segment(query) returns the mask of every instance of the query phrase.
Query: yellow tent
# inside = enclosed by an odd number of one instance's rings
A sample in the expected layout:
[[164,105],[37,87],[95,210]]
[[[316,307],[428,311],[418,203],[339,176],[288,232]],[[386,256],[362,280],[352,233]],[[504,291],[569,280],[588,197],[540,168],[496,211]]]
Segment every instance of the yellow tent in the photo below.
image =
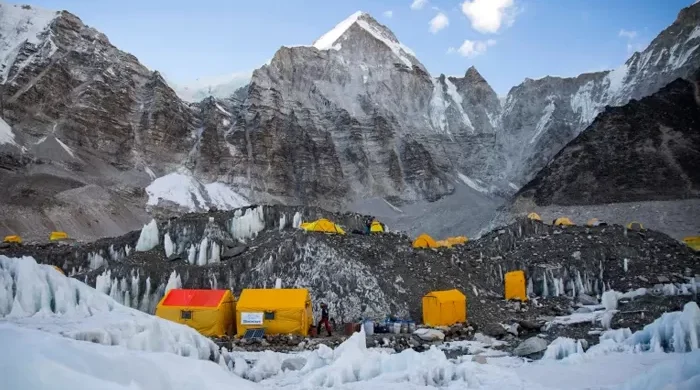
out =
[[690,237],[685,237],[683,240],[689,247],[695,251],[700,251],[700,236],[692,236]]
[[53,231],[55,232],[51,232],[50,237],[49,236],[50,241],[55,241],[64,240],[69,238],[67,234],[65,232],[59,231]]
[[536,213],[534,212],[532,212],[527,215],[528,219],[537,221],[541,221],[541,217]]
[[377,233],[384,232],[384,228],[382,224],[378,221],[375,220],[371,223],[370,228],[370,232],[373,233]]
[[573,226],[574,224],[569,218],[565,217],[559,217],[561,218],[557,218],[554,223],[555,226]]
[[65,275],[64,271],[59,267],[57,266],[53,266],[54,268],[62,274]]
[[345,234],[345,231],[339,226],[327,219],[319,219],[319,220],[311,222],[302,223],[300,228],[307,231],[319,232],[337,234]]
[[248,329],[254,329],[265,328],[265,334],[295,334],[303,336],[308,335],[309,328],[313,325],[313,315],[310,295],[308,289],[243,289],[236,306],[236,314],[237,334],[242,337]]
[[439,247],[439,244],[430,236],[426,234],[422,234],[416,238],[413,242],[412,246],[414,247],[412,248],[435,248]]
[[7,235],[9,236],[5,236],[3,242],[8,243],[16,243],[21,244],[22,242],[22,240],[20,236],[18,235]]
[[634,221],[629,223],[628,223],[626,227],[630,230],[639,231],[644,230],[644,228],[642,224],[638,222]]
[[168,292],[157,305],[155,315],[165,319],[192,327],[203,335],[219,337],[232,334],[234,329],[235,305],[233,296],[229,290],[204,290],[182,289],[173,289]]
[[423,323],[429,326],[450,326],[457,323],[462,323],[466,322],[466,314],[467,310],[466,305],[466,296],[458,290],[454,289],[445,291],[434,291],[427,294],[422,298],[423,316]]
[[466,244],[464,243],[468,242],[468,238],[464,236],[456,236],[454,237],[449,237],[444,241],[447,241],[450,245],[450,246]]
[[508,300],[515,299],[523,301],[527,301],[526,280],[524,271],[520,270],[517,270],[506,273],[504,277],[504,291],[505,299]]
[[437,240],[436,243],[437,247],[442,247],[451,248],[452,246],[452,244],[446,239],[444,240]]

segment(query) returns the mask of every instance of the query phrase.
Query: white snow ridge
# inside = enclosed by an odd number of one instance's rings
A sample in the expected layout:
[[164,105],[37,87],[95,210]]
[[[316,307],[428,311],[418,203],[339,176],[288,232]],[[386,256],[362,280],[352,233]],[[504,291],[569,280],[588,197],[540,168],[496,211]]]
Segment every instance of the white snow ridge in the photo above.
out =
[[190,175],[182,173],[172,173],[155,179],[146,189],[149,198],[147,204],[149,206],[157,206],[163,201],[171,202],[193,212],[207,210],[213,206],[223,210],[228,210],[243,207],[249,204],[245,198],[232,190],[230,187],[223,183],[215,182],[204,185]]

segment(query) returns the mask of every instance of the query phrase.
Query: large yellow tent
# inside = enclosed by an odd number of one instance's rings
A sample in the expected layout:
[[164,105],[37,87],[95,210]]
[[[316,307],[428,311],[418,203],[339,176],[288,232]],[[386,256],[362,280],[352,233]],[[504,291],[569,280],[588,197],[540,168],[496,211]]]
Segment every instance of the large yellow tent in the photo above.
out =
[[700,236],[692,236],[690,237],[685,237],[683,240],[689,247],[695,251],[700,251]]
[[450,326],[454,324],[466,322],[466,315],[467,311],[466,304],[466,296],[457,289],[442,291],[434,291],[427,294],[422,298],[423,316],[423,323],[429,326]]
[[528,219],[537,221],[541,221],[541,217],[536,213],[534,212],[532,212],[527,215]]
[[234,329],[235,309],[234,298],[229,289],[223,290],[172,289],[166,293],[162,300],[157,304],[155,315],[165,319],[192,327],[203,335],[219,337],[232,334]]
[[22,242],[22,240],[20,236],[18,235],[7,235],[9,236],[5,236],[3,242],[8,243],[16,243],[21,244]]
[[575,224],[567,217],[559,217],[561,218],[557,218],[554,223],[555,226],[572,226]]
[[236,314],[237,334],[242,337],[248,329],[264,329],[266,334],[295,334],[304,336],[308,335],[309,328],[313,325],[313,315],[310,295],[308,289],[243,289],[236,306]]
[[307,231],[328,233],[337,234],[345,234],[345,231],[341,227],[327,219],[320,219],[315,221],[311,222],[302,223],[300,228]]
[[370,232],[373,233],[380,233],[385,231],[383,225],[378,221],[375,220],[371,223],[370,228]]
[[416,238],[413,242],[412,246],[414,247],[412,248],[435,248],[439,247],[439,244],[430,236],[426,234],[422,234]]
[[527,301],[526,283],[525,272],[521,270],[517,270],[506,273],[504,277],[504,291],[505,299],[508,300],[515,299],[523,301]]
[[52,231],[49,238],[50,241],[56,241],[65,240],[69,238],[69,237],[65,232],[61,231]]

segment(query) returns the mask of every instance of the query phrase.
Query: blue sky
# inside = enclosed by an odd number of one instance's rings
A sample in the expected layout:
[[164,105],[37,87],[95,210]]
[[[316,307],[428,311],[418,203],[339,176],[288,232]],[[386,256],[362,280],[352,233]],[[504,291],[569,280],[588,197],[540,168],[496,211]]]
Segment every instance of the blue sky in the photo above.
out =
[[[94,0],[27,0],[30,4],[56,10],[65,9],[77,15],[87,24],[104,32],[116,46],[135,55],[147,66],[162,73],[175,82],[185,83],[200,78],[253,70],[269,60],[280,46],[309,44],[355,11],[362,10],[370,13],[394,32],[400,41],[415,51],[418,58],[432,74],[462,75],[473,64],[500,95],[527,78],[536,78],[548,75],[571,76],[585,72],[615,67],[626,61],[632,50],[643,48],[664,28],[674,21],[680,10],[695,0],[345,0],[197,0]],[[446,16],[438,19],[432,32],[430,22],[441,12]],[[422,7],[412,6],[413,1],[424,3]],[[465,2],[478,3],[462,7]]]

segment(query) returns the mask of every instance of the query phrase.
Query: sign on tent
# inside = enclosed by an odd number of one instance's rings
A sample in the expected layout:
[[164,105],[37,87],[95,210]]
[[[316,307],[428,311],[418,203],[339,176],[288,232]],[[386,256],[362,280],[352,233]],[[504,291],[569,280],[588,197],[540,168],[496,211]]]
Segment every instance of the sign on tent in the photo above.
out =
[[242,312],[241,315],[241,325],[262,325],[263,323],[264,313],[260,312]]

